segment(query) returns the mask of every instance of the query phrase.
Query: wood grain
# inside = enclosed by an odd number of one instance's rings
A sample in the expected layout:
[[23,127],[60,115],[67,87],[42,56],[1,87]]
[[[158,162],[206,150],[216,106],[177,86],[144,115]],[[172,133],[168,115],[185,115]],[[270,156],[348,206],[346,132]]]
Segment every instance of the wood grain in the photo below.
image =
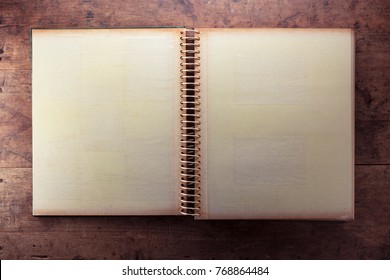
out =
[[[0,221],[0,259],[228,259],[390,259],[390,253],[390,131],[389,73],[390,57],[390,6],[386,0],[320,1],[249,1],[243,0],[225,1],[187,0],[165,1],[121,1],[69,0],[18,1],[4,0],[0,2]],[[194,221],[185,217],[51,217],[39,218],[31,216],[31,61],[30,28],[38,28],[163,26],[215,27],[341,27],[354,29],[356,40],[356,176],[356,218],[354,222],[232,221]]]
[[31,134],[32,130],[31,125],[31,96],[27,95],[16,95],[5,93],[0,94],[0,167],[31,167],[32,155],[32,147]]
[[363,122],[361,121],[356,123],[355,128],[356,133],[355,138],[355,164],[383,164],[390,165],[390,121],[386,121],[367,121]]

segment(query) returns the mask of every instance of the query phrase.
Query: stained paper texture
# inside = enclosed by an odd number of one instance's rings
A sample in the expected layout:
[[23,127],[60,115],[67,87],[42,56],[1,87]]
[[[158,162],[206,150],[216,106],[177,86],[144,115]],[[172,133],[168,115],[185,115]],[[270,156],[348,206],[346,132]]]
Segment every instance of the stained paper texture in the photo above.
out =
[[207,111],[202,120],[205,124],[202,137],[208,141],[203,147],[204,168],[202,201],[203,215],[199,218],[210,219],[337,219],[344,220],[353,218],[353,46],[353,35],[350,30],[252,29],[201,29],[202,79],[201,91],[206,102],[203,108]]
[[178,76],[180,60],[178,54],[180,50],[179,29],[134,29],[92,30],[33,30],[32,38],[33,82],[33,205],[34,215],[148,215],[179,214],[177,143],[178,123],[177,117],[178,105],[177,94],[180,81]]

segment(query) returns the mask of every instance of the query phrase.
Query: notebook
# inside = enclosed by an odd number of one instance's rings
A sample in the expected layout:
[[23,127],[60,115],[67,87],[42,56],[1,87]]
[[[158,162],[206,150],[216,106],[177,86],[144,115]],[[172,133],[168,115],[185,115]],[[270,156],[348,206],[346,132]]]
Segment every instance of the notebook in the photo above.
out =
[[354,35],[350,29],[242,29],[128,28],[124,29],[92,29],[32,30],[32,111],[33,133],[33,215],[188,215],[198,219],[291,219],[314,220],[352,220],[354,215]]

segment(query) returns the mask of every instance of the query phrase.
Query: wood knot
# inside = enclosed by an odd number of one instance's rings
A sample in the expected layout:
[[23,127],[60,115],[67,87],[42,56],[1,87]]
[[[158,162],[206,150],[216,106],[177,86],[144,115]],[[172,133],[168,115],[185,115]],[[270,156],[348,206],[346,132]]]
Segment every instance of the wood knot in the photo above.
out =
[[87,19],[91,19],[94,18],[94,13],[92,11],[88,11],[86,17]]
[[357,20],[354,24],[354,28],[357,29],[361,28],[360,27],[360,24]]

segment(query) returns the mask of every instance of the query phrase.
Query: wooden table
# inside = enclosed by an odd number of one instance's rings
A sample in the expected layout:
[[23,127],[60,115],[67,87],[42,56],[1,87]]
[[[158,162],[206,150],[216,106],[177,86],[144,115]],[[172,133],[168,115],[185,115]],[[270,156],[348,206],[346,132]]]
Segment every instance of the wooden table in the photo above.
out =
[[[13,1],[1,0],[0,5],[0,259],[228,259],[390,259],[390,104],[389,100],[390,38],[390,4],[387,0],[324,1],[239,1],[178,1],[125,1],[79,0]],[[32,217],[32,213],[31,76],[31,65],[30,28],[41,28],[159,26],[184,26],[192,27],[276,27],[353,28],[356,33],[356,153],[356,220],[351,222],[254,221],[194,221],[190,218],[182,217]]]

